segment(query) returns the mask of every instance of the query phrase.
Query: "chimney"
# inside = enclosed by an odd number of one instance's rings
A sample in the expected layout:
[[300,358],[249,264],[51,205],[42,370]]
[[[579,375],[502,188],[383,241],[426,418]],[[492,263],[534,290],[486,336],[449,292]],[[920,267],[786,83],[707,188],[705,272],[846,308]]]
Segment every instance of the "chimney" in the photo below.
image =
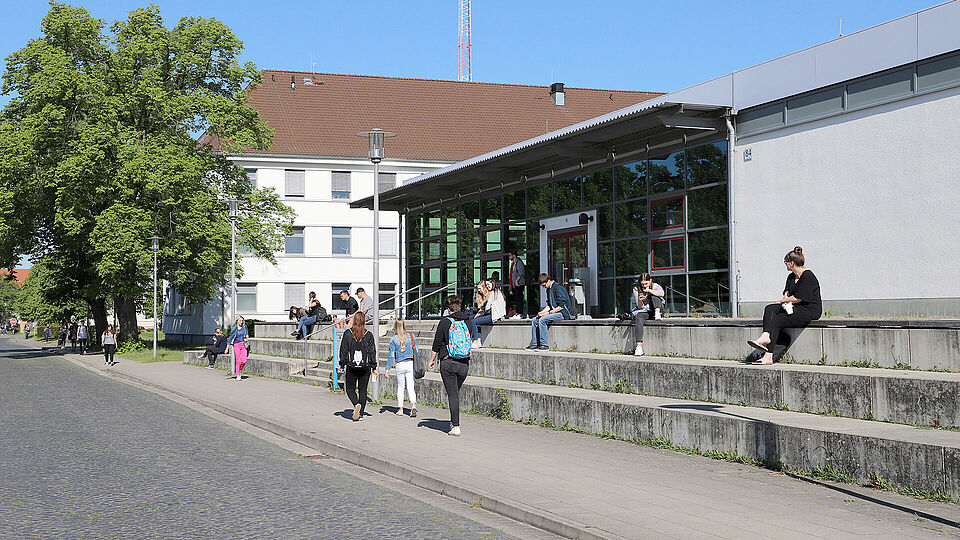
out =
[[550,88],[550,93],[551,99],[554,105],[560,107],[565,106],[565,99],[564,84],[560,82],[552,84]]
[[295,80],[295,76],[293,75],[291,75],[291,90],[296,90]]

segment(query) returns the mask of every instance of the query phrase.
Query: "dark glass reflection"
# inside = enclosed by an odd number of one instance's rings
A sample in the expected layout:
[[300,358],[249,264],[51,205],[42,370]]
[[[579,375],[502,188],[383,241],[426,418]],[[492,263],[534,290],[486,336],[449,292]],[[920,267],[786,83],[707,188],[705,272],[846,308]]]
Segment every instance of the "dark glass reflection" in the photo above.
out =
[[579,210],[582,206],[581,179],[578,177],[562,179],[554,184],[554,213],[569,212],[575,210]]
[[687,177],[689,185],[702,185],[726,180],[727,159],[726,150],[726,141],[712,143],[688,148],[686,152]]
[[528,197],[529,217],[540,217],[551,213],[552,209],[552,184],[545,184],[533,187],[527,189]]
[[647,195],[646,177],[647,161],[643,160],[636,162],[628,163],[616,166],[614,174],[617,188],[616,196],[618,200],[624,200],[639,197],[643,197]]
[[407,250],[407,264],[416,266],[422,264],[422,253],[421,248],[423,244],[418,240],[412,240],[407,243],[408,252]]
[[630,240],[616,240],[617,260],[617,276],[630,276],[640,274],[647,271],[647,238],[635,238]]
[[457,258],[475,258],[480,252],[480,234],[476,229],[461,231],[458,236],[459,244],[458,251],[452,258],[448,253],[448,259]]
[[458,224],[458,229],[462,230],[464,229],[477,228],[480,224],[480,201],[470,201],[472,202],[461,203]]
[[683,237],[677,238],[654,240],[651,245],[653,264],[653,269],[667,269],[682,268],[684,265],[684,246]]
[[651,230],[661,230],[671,228],[683,227],[684,223],[683,200],[682,196],[650,201]]
[[642,236],[647,234],[647,206],[646,199],[624,202],[620,202],[616,204],[617,237],[624,238],[622,237]]
[[615,275],[614,260],[614,243],[610,242],[598,244],[598,256],[599,260],[598,277],[612,277]]
[[455,233],[457,229],[457,223],[459,214],[459,210],[458,206],[450,206],[441,210],[441,234],[450,233]]
[[614,207],[609,205],[597,208],[598,232],[598,240],[607,240],[615,238],[614,221]]
[[714,226],[723,226],[728,224],[727,212],[728,208],[727,185],[723,184],[718,186],[688,191],[687,198],[689,205],[688,217],[689,221],[688,228],[698,228]]
[[506,226],[506,243],[505,250],[508,251],[515,249],[519,251],[525,249],[526,245],[526,225],[523,223],[511,223]]
[[651,194],[660,193],[681,189],[684,187],[683,176],[683,152],[675,152],[666,156],[657,157],[650,160],[649,168],[650,188]]
[[414,239],[421,238],[423,235],[423,227],[424,215],[408,215],[406,218],[407,238]]
[[583,181],[583,205],[586,207],[608,203],[613,200],[613,170],[609,168],[605,168],[584,176]]
[[433,236],[441,234],[441,217],[439,211],[434,211],[426,214],[425,221],[425,227],[424,236]]
[[729,299],[728,276],[727,272],[719,273],[695,274],[689,275],[690,292],[690,313],[700,313],[706,315],[728,314],[730,310]]
[[421,284],[422,273],[422,269],[419,267],[409,267],[407,273],[407,287],[414,287]]
[[678,275],[662,276],[655,277],[654,281],[662,286],[665,292],[665,309],[667,313],[680,314],[685,314],[687,311],[687,296],[686,277],[683,273]]
[[689,269],[694,270],[701,270],[726,268],[728,264],[728,228],[689,233]]
[[504,214],[504,220],[509,221],[523,220],[526,218],[525,211],[525,191],[522,189],[505,194],[503,198]]
[[502,199],[499,197],[489,197],[481,200],[481,207],[483,223],[484,226],[495,225],[499,225],[501,222],[501,207]]

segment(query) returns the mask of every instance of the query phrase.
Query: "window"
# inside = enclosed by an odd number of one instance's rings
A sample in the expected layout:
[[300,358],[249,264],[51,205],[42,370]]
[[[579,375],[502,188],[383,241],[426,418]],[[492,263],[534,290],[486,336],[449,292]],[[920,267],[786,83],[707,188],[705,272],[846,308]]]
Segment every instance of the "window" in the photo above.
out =
[[651,243],[653,260],[652,270],[675,269],[680,269],[684,267],[684,240],[682,237],[656,240]]
[[[242,313],[244,312],[249,313],[257,311],[257,284],[253,283],[237,283],[237,311]],[[230,321],[231,325],[234,321]]]
[[351,185],[351,176],[349,171],[332,171],[332,188],[331,195],[333,199],[350,199]]
[[429,240],[424,242],[424,256],[425,260],[439,260],[442,255],[442,245],[440,240]]
[[397,256],[397,229],[379,229],[379,254],[382,256],[393,257]]
[[351,283],[331,283],[332,292],[331,305],[333,310],[345,310],[346,306],[346,302],[341,299],[340,292],[344,290],[349,292],[351,287]]
[[723,184],[718,186],[692,190],[688,191],[689,215],[689,228],[698,228],[727,225],[728,206],[727,185]]
[[725,181],[727,176],[727,162],[726,141],[715,142],[686,149],[687,181],[689,186],[696,186]]
[[244,170],[249,181],[251,185],[254,189],[257,188],[257,169],[249,168],[245,168]]
[[843,112],[843,87],[838,87],[795,98],[787,101],[787,122],[791,123]]
[[737,128],[740,134],[745,134],[757,132],[783,125],[784,121],[783,115],[784,109],[783,103],[779,102],[774,104],[744,111],[738,115]]
[[396,173],[386,173],[380,172],[378,180],[378,192],[382,193],[396,187]]
[[332,254],[337,255],[349,255],[351,252],[351,228],[347,227],[332,227]]
[[286,237],[285,244],[285,254],[304,254],[304,227],[293,227],[292,235]]
[[683,196],[656,200],[650,202],[650,212],[651,230],[660,230],[672,228],[684,227],[684,213]]
[[651,159],[648,166],[651,193],[660,193],[684,188],[683,169],[684,171],[684,154],[681,150],[665,156]]
[[501,235],[501,230],[498,226],[497,228],[483,230],[481,233],[482,246],[481,248],[483,252],[498,252],[502,250]]
[[305,283],[284,283],[284,308],[291,306],[303,306],[305,301]]
[[689,269],[693,271],[728,268],[728,228],[721,228],[697,232],[689,233]]
[[305,171],[301,170],[285,170],[285,195],[288,197],[304,197],[305,193]]
[[628,237],[643,236],[647,235],[647,207],[646,200],[642,199],[637,201],[625,202],[621,202],[616,204],[617,237],[622,238]]
[[392,298],[396,293],[396,283],[379,283],[379,298],[378,302],[381,302],[380,308],[382,316],[383,311],[395,309],[396,299]]
[[912,94],[914,67],[910,68],[888,73],[860,81],[848,84],[847,89],[847,104],[848,108],[868,105]]
[[960,55],[955,55],[924,64],[918,65],[918,90],[923,91],[960,84]]

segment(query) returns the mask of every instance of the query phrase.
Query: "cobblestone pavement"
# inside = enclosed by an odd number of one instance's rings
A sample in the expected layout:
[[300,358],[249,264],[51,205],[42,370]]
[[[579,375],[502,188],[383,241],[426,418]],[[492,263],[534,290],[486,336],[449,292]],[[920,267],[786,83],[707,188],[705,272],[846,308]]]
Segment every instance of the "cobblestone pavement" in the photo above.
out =
[[502,532],[418,501],[292,453],[160,396],[99,376],[55,356],[46,356],[7,339],[0,343],[0,537],[111,538],[115,537],[216,538],[505,538]]

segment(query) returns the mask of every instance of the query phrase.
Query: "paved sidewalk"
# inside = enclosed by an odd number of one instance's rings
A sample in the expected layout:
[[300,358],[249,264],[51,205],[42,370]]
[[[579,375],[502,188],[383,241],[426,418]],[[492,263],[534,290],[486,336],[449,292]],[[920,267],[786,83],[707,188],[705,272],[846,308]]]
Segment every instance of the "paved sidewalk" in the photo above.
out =
[[368,407],[371,416],[359,424],[348,420],[349,403],[346,397],[322,388],[251,376],[240,382],[226,378],[225,373],[176,363],[139,364],[122,360],[116,367],[104,368],[101,356],[66,355],[72,360],[120,379],[131,378],[167,390],[363,466],[469,501],[480,494],[482,507],[536,524],[538,520],[564,534],[603,537],[680,537],[769,538],[802,537],[844,538],[855,537],[892,538],[960,536],[960,507],[912,499],[885,492],[837,484],[818,486],[767,470],[576,434],[464,414],[462,438],[446,436],[448,412],[421,406],[419,419],[394,416],[395,403]]

